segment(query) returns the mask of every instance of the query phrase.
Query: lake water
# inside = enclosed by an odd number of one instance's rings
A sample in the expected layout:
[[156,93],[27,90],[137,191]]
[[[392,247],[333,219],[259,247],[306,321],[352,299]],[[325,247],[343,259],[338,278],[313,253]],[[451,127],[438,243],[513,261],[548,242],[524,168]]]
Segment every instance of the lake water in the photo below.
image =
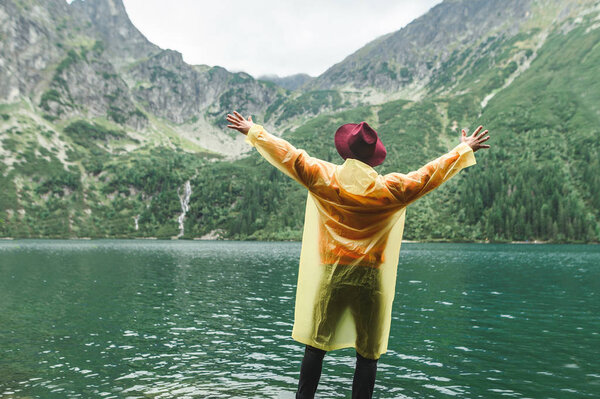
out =
[[[304,347],[290,339],[300,243],[125,241],[36,241],[0,241],[0,398],[293,398]],[[401,252],[389,350],[380,360],[375,394],[376,398],[484,398],[507,397],[530,398],[600,398],[600,246],[548,245],[404,244]],[[353,349],[328,353],[317,396],[323,398],[349,397],[355,359]]]

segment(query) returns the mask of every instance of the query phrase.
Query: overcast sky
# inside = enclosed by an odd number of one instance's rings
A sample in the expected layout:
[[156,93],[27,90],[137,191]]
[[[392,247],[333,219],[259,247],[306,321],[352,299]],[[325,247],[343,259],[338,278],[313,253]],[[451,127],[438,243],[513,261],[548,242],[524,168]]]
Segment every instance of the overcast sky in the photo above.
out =
[[282,76],[298,73],[306,73],[316,76],[375,38],[387,33],[396,31],[424,13],[442,0],[205,0],[124,0],[125,7],[134,25],[152,42],[163,48],[173,49],[182,53],[185,61],[192,64],[220,65],[232,71],[244,71],[252,75],[275,74]]

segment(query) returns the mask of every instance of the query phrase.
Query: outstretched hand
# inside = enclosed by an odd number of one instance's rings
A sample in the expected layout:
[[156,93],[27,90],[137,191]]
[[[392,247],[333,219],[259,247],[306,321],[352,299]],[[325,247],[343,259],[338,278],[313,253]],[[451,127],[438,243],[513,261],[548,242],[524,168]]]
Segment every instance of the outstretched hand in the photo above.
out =
[[482,148],[490,148],[490,145],[481,144],[490,138],[490,136],[485,136],[488,134],[488,130],[481,132],[484,126],[479,126],[473,133],[473,134],[467,137],[467,131],[463,128],[462,131],[461,142],[463,142],[470,146],[474,152]]
[[254,124],[250,115],[247,120],[240,114],[236,111],[233,111],[233,115],[228,113],[226,120],[231,124],[226,127],[236,130],[246,135],[250,129]]

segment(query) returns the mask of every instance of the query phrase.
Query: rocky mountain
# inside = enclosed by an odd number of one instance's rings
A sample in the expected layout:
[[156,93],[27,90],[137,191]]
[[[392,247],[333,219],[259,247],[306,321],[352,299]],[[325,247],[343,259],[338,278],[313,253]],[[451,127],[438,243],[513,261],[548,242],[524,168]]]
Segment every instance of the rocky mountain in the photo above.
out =
[[[438,87],[447,83],[448,65],[458,62],[466,65],[467,69],[461,72],[466,74],[479,62],[486,62],[493,49],[505,49],[507,44],[519,34],[528,34],[533,30],[548,27],[545,17],[560,18],[560,9],[574,7],[572,2],[521,0],[508,0],[500,2],[496,0],[447,0],[432,8],[429,12],[398,31],[383,36],[368,44],[328,70],[308,85],[312,89],[341,89],[385,93],[389,96],[403,98],[418,99],[430,94]],[[454,72],[452,79],[458,79],[461,75]]]
[[600,2],[596,0],[447,0],[404,28],[377,39],[314,79],[301,75],[283,78],[255,77],[217,67],[185,64],[180,53],[155,47],[132,25],[120,0],[76,0],[69,4],[62,0],[5,0],[0,3],[0,237],[158,237],[260,239],[299,239],[306,193],[249,150],[242,137],[226,131],[224,115],[234,107],[314,155],[333,162],[339,161],[330,137],[341,123],[365,120],[379,132],[388,150],[388,158],[378,172],[407,171],[418,167],[455,145],[461,128],[483,124],[493,132],[493,150],[477,154],[478,164],[410,208],[405,237],[409,239],[472,241],[523,241],[596,242],[600,240],[600,139],[600,46]]
[[230,108],[232,100],[243,112],[263,113],[272,101],[286,91],[242,73],[231,73],[220,67],[192,66],[184,63],[180,54],[170,50],[163,50],[148,41],[130,22],[121,0],[75,1],[68,5],[65,1],[33,1],[8,0],[0,4],[1,38],[0,100],[8,104],[15,104],[24,100],[33,104],[33,114],[43,115],[49,126],[60,130],[59,125],[76,118],[99,119],[108,124],[120,125],[140,134],[143,139],[172,140],[164,134],[166,129],[185,147],[200,148],[225,155],[239,155],[247,148],[241,139],[223,132],[223,116]]

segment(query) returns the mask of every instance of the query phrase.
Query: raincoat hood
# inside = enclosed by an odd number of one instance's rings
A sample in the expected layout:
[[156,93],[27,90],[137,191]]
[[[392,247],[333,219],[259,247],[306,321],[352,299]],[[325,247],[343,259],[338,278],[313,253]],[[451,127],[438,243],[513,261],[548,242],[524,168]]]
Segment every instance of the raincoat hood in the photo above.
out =
[[366,194],[369,190],[373,188],[379,174],[370,166],[357,159],[347,158],[344,163],[344,164],[335,169],[335,176],[340,184],[340,187],[353,194]]

